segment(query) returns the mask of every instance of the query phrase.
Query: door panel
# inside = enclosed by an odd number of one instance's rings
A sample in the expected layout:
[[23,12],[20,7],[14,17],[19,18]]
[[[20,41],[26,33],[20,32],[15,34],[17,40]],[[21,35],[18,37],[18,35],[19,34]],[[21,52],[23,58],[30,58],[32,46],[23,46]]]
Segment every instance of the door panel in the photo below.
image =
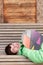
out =
[[4,21],[10,23],[31,23],[29,22],[35,23],[36,21],[36,0],[4,0]]

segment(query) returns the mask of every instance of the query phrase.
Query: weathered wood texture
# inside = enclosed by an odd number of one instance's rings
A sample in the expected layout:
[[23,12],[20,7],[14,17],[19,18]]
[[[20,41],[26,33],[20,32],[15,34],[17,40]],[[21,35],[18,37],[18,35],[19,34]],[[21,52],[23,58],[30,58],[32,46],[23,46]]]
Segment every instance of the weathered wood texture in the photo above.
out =
[[0,23],[3,23],[3,0],[0,0]]
[[36,22],[36,0],[4,0],[4,19],[5,21],[3,22],[16,23],[31,23],[29,22],[34,23]]
[[0,65],[43,65],[43,64],[37,64],[33,63],[28,59],[23,56],[19,55],[6,55],[5,52],[5,48],[7,44],[8,46],[8,44],[13,42],[18,41],[21,39],[21,36],[24,31],[24,30],[29,29],[35,29],[41,33],[43,36],[43,24],[0,24]]

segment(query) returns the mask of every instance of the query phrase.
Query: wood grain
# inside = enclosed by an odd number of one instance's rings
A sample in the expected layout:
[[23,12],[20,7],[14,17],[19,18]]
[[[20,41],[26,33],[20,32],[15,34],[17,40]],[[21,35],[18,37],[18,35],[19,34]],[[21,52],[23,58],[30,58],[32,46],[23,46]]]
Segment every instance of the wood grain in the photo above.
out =
[[23,1],[19,0],[4,0],[4,17],[5,21],[7,21],[9,23],[29,23],[30,22],[35,23],[36,21],[36,0],[21,0]]

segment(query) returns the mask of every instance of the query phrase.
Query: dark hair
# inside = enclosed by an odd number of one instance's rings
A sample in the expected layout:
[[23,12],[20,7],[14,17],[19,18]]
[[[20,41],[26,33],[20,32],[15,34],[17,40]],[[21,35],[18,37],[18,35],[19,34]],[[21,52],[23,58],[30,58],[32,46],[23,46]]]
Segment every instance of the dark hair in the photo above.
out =
[[15,53],[11,52],[11,48],[10,45],[12,44],[8,44],[5,49],[6,54],[9,55],[16,55],[18,53]]

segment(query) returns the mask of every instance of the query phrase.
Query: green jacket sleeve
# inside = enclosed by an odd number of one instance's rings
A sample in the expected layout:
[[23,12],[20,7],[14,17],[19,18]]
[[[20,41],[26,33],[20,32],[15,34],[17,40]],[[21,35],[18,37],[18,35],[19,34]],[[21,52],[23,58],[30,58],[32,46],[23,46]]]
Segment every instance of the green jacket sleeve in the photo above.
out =
[[22,51],[22,55],[23,55],[28,58],[35,63],[43,63],[43,44],[42,42],[41,49],[39,50],[34,50],[28,49],[24,47]]

